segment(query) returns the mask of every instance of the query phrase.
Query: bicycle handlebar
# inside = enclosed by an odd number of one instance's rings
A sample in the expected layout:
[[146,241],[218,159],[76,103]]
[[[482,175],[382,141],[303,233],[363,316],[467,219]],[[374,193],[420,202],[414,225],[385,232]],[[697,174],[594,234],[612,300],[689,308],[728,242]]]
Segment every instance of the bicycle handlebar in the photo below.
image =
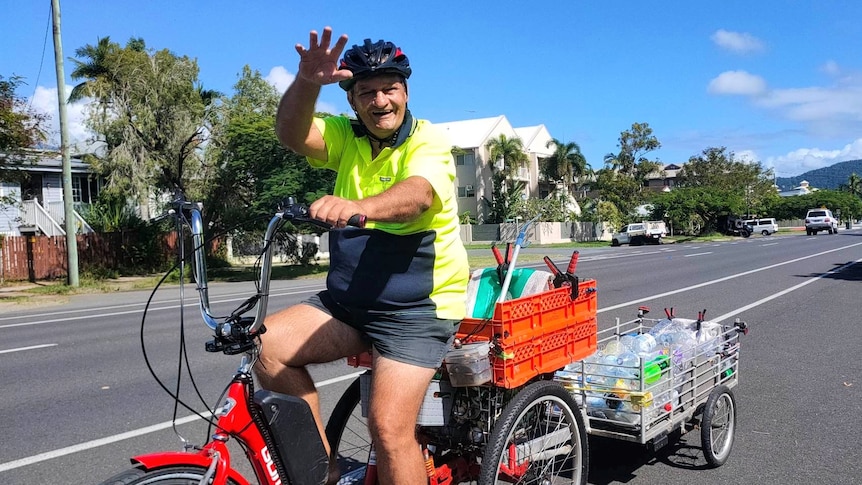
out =
[[[236,337],[234,324],[243,323],[248,329],[239,331],[247,336],[255,336],[260,329],[266,315],[269,293],[272,263],[273,243],[275,235],[281,227],[283,221],[310,223],[326,229],[332,229],[331,224],[311,218],[307,206],[294,203],[293,197],[289,197],[284,201],[282,210],[276,213],[269,221],[264,238],[264,249],[260,270],[260,276],[257,294],[245,303],[256,303],[257,309],[254,320],[242,319],[234,313],[222,323],[214,316],[210,308],[203,228],[202,204],[183,201],[179,201],[175,203],[179,210],[188,211],[190,218],[189,224],[192,234],[197,287],[200,298],[200,309],[202,318],[207,326],[216,333],[217,337],[227,338]],[[349,219],[347,225],[360,228],[365,228],[366,215],[356,214]],[[254,308],[253,304],[247,310]]]

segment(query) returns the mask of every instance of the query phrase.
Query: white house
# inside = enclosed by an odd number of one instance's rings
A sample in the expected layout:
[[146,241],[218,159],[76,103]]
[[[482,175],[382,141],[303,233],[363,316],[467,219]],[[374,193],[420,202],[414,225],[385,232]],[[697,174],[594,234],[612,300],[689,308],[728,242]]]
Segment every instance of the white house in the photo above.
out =
[[550,192],[540,193],[540,184],[539,167],[541,160],[548,157],[553,153],[553,149],[546,146],[552,138],[544,125],[519,128],[514,128],[505,116],[501,115],[496,117],[447,122],[435,124],[448,134],[452,145],[466,153],[454,155],[456,166],[456,189],[460,214],[468,210],[479,222],[483,222],[488,210],[482,201],[483,197],[491,200],[493,193],[491,179],[491,171],[488,165],[491,156],[485,144],[503,134],[508,138],[520,138],[529,162],[516,171],[514,178],[526,182],[525,197],[544,197]]
[[[22,182],[0,182],[0,196],[15,202],[4,204],[0,203],[0,234],[12,236],[31,234],[42,234],[51,236],[64,235],[65,214],[63,200],[62,177],[62,158],[57,153],[43,152],[33,165],[24,165],[21,170],[27,172],[28,178]],[[97,197],[100,187],[100,180],[93,176],[89,165],[78,159],[71,159],[72,190],[74,204],[93,202]],[[79,232],[87,232],[92,230],[76,211],[75,216],[78,223]]]

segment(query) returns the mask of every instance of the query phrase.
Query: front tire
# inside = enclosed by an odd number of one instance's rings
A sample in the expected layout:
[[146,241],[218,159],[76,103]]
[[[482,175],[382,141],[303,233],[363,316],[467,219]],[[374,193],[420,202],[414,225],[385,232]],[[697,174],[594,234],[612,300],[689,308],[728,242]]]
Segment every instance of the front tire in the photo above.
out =
[[735,438],[736,420],[736,408],[735,397],[730,389],[723,385],[717,387],[711,392],[703,410],[701,425],[701,439],[704,456],[711,467],[719,467],[727,461]]
[[[139,467],[127,470],[101,483],[101,485],[149,485],[153,484],[168,485],[197,485],[201,483],[206,473],[206,468],[193,466],[182,466],[176,465],[149,470]],[[235,481],[227,480],[228,485],[237,485]]]
[[766,230],[763,230],[762,233],[763,236],[767,236],[771,235],[770,231]]
[[521,483],[586,484],[588,472],[588,445],[583,416],[571,394],[558,383],[550,381],[538,381],[525,387],[509,402],[496,422],[483,456],[478,485],[494,485],[500,483]]
[[611,246],[613,247],[617,247],[620,246],[620,243],[617,239],[613,239],[611,242]]
[[330,459],[338,462],[342,477],[351,476],[363,476],[367,463],[371,446],[371,440],[368,430],[367,418],[363,417],[361,411],[361,386],[360,379],[356,378],[348,387],[337,403],[326,425],[325,434],[331,450]]

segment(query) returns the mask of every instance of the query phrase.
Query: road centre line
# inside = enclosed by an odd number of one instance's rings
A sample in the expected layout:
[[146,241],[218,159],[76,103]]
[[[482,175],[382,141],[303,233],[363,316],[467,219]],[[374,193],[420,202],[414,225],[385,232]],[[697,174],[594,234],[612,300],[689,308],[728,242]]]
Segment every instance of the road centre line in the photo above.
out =
[[[834,252],[843,250],[862,245],[862,242],[846,246],[832,249],[775,264],[762,267],[731,275],[683,288],[630,301],[607,307],[598,309],[596,313],[602,313],[623,308],[630,308],[639,303],[677,294],[723,282],[778,267],[817,257]],[[823,274],[829,274],[828,272]]]
[[[34,464],[74,453],[88,450],[120,441],[137,437],[169,428],[175,425],[181,425],[202,419],[197,415],[190,415],[173,421],[169,421],[90,441],[20,459],[5,463],[0,463],[0,472],[6,471]],[[317,388],[356,378],[366,371],[361,371],[315,383]],[[212,416],[212,411],[201,412],[204,419]]]
[[689,254],[683,255],[683,257],[687,257],[698,256],[713,254],[712,250],[708,252],[705,252]]
[[0,354],[10,353],[14,352],[39,349],[56,346],[59,344],[55,343],[52,343],[50,344],[43,344],[25,347],[9,349],[4,350],[0,350]]

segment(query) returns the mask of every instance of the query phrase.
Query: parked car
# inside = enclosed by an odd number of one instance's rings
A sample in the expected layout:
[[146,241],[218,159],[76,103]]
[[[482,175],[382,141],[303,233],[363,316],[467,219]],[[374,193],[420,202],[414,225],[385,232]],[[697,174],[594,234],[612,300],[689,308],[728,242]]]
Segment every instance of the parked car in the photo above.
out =
[[749,219],[744,221],[745,224],[751,226],[751,233],[759,233],[765,236],[773,234],[779,229],[776,220],[773,218],[761,218],[759,219]]
[[612,235],[611,246],[618,246],[622,244],[640,245],[648,243],[660,244],[663,237],[668,233],[664,221],[643,221],[626,225],[621,231]]
[[830,234],[837,234],[838,230],[838,223],[830,209],[820,208],[818,209],[809,209],[805,218],[805,227],[807,235],[815,235],[820,231],[826,231]]

